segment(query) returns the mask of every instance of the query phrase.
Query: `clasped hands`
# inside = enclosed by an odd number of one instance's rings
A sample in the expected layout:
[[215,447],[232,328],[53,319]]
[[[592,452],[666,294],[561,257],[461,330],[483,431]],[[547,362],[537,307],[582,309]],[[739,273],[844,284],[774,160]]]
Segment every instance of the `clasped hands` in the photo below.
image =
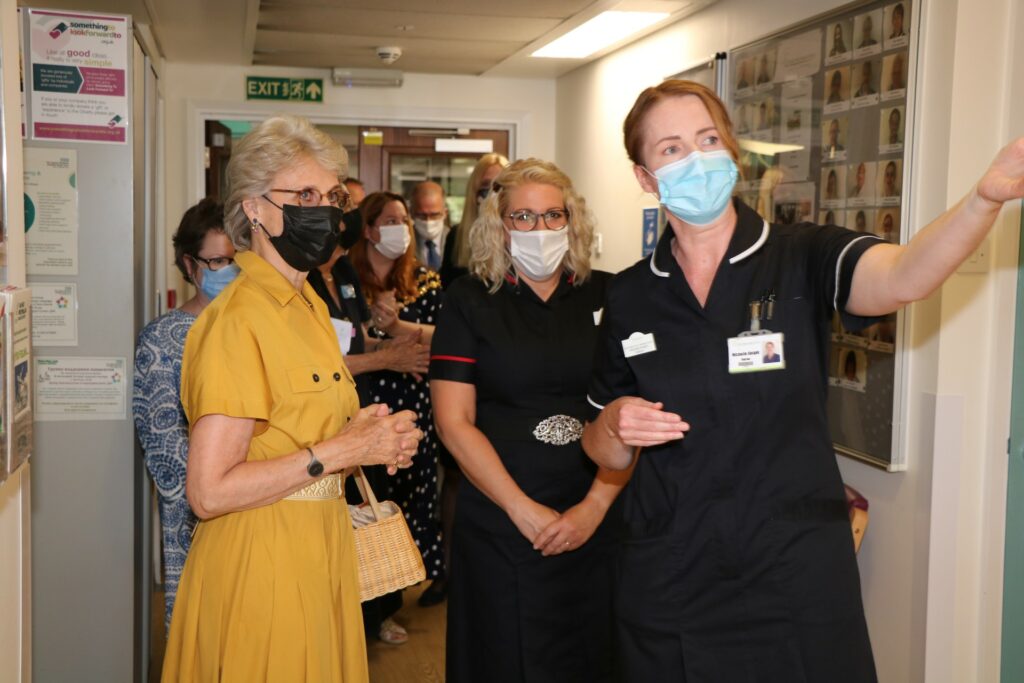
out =
[[336,435],[316,447],[321,460],[331,471],[338,471],[346,467],[358,465],[386,465],[388,474],[395,475],[398,470],[410,467],[424,433],[416,425],[416,414],[408,409],[391,414],[387,404],[373,404],[359,410],[355,417]]

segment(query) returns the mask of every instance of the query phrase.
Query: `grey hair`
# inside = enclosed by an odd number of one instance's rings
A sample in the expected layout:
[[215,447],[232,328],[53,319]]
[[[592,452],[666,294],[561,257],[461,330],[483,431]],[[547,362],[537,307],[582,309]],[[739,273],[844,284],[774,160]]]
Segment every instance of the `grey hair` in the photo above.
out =
[[224,230],[238,251],[248,250],[251,245],[250,222],[243,209],[243,201],[265,194],[271,188],[272,180],[278,173],[294,166],[305,157],[314,160],[341,180],[347,175],[348,163],[347,152],[328,135],[315,127],[306,118],[290,115],[278,115],[265,120],[243,137],[234,147],[227,168],[227,199],[225,203]]

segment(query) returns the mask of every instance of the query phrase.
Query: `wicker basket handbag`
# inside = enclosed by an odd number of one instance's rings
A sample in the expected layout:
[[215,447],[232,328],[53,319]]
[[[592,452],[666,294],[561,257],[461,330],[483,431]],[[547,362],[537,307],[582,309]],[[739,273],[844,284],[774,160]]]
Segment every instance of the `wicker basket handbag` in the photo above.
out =
[[349,506],[353,522],[360,586],[360,599],[364,602],[420,582],[427,578],[421,554],[412,537],[403,514],[397,504],[389,500],[379,503],[360,466],[353,475],[360,493],[369,510],[362,506]]

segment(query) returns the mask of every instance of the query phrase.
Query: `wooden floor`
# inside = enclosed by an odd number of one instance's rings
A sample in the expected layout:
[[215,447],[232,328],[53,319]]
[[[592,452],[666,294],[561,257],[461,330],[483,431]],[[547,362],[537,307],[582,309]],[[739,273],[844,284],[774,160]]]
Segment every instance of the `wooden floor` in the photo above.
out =
[[[431,683],[444,681],[444,655],[446,619],[446,603],[422,609],[415,602],[429,582],[405,590],[403,607],[394,618],[406,628],[410,636],[406,644],[399,646],[388,645],[372,638],[367,644],[367,650],[371,683]],[[152,601],[152,655],[149,681],[158,683],[162,664],[164,644],[163,611],[163,592],[155,592]]]

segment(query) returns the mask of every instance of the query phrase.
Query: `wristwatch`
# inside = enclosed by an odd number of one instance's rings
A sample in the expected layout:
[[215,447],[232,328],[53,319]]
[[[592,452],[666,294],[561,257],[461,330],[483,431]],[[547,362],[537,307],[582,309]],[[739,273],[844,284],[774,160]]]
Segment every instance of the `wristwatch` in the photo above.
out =
[[310,455],[310,460],[306,467],[308,475],[314,478],[318,477],[323,474],[324,468],[323,464],[317,459],[311,448],[307,447],[306,449]]

